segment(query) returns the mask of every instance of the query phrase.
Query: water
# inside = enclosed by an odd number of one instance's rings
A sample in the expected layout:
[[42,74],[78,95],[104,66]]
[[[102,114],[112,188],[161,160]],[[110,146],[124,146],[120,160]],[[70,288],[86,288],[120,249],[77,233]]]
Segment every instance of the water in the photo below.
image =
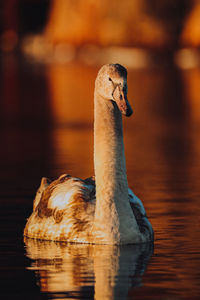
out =
[[200,293],[200,227],[200,210],[199,206],[200,188],[199,180],[200,170],[200,141],[199,137],[200,121],[200,70],[179,71],[174,68],[149,70],[129,70],[128,80],[129,88],[129,98],[135,111],[132,117],[124,120],[124,129],[128,177],[130,186],[142,200],[155,231],[155,245],[105,246],[71,245],[47,242],[38,242],[30,240],[23,241],[23,228],[27,218],[31,212],[34,195],[42,176],[54,178],[65,172],[84,178],[93,174],[93,133],[92,129],[93,115],[93,85],[98,67],[91,67],[78,64],[41,66],[27,63],[21,58],[7,56],[1,59],[0,74],[1,78],[0,97],[0,135],[1,139],[0,158],[0,180],[1,184],[0,197],[1,268],[0,279],[2,286],[0,291],[2,299],[12,299],[17,297],[21,299],[167,299],[199,299]]

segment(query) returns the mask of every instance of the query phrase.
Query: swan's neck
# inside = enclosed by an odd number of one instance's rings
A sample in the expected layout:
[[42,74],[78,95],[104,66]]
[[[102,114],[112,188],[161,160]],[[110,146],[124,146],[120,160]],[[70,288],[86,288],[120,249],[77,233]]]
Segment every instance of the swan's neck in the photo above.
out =
[[94,144],[94,159],[96,183],[96,207],[94,224],[100,236],[104,233],[107,239],[117,240],[121,239],[120,235],[124,229],[120,227],[127,223],[125,220],[130,221],[129,218],[133,219],[133,215],[130,209],[128,194],[128,187],[126,171],[123,137],[122,118],[121,114],[115,102],[104,99],[95,92],[95,99]]

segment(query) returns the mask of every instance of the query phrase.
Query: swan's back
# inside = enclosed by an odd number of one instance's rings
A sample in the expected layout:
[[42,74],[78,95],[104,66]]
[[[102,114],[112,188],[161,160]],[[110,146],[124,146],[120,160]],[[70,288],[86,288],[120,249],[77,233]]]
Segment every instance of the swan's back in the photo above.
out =
[[[96,200],[96,189],[94,176],[84,180],[64,174],[57,179],[51,182],[46,178],[42,179],[41,184],[37,192],[33,205],[33,212],[27,222],[24,232],[25,236],[36,239],[60,241],[64,241],[84,243],[92,243],[95,234],[92,230],[94,219]],[[144,207],[140,199],[129,189],[130,208],[135,216],[140,232],[153,238],[153,231],[151,225],[147,219]]]

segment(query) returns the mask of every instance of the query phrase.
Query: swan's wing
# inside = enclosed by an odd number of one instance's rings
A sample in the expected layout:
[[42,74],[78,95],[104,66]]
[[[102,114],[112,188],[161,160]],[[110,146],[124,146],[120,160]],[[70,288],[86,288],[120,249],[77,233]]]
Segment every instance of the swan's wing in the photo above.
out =
[[48,187],[51,182],[51,180],[45,177],[44,176],[41,180],[40,186],[39,187],[36,193],[35,200],[34,198],[33,205],[33,210],[34,212],[39,203],[40,202],[43,191]]
[[141,214],[141,215],[146,216],[146,212],[141,200],[136,196],[130,188],[128,188],[129,200],[132,205],[131,206],[137,207]]
[[33,238],[64,241],[76,241],[83,242],[87,239],[93,222],[95,207],[95,182],[93,178],[89,178],[82,180],[65,174],[50,183],[43,179],[40,187],[36,195],[36,198],[34,202],[34,211],[28,219],[24,231],[24,235]]
[[87,210],[88,204],[92,202],[95,198],[95,183],[92,177],[85,180],[81,180],[80,178],[76,178],[69,176],[71,175],[64,174],[57,179],[53,181],[44,189],[36,207],[35,206],[35,210],[40,218],[54,216],[56,222],[60,222],[62,218],[64,213],[68,210],[68,215],[70,210],[72,214],[79,211],[80,213]]
[[87,179],[83,180],[84,184],[90,192],[90,200],[92,200],[96,199],[96,189],[95,176],[90,176],[92,177],[86,178]]
[[149,241],[152,241],[154,236],[154,234],[152,226],[147,217],[146,212],[141,200],[136,196],[130,188],[128,190],[130,204],[134,215],[136,219],[138,225],[141,232],[149,237]]

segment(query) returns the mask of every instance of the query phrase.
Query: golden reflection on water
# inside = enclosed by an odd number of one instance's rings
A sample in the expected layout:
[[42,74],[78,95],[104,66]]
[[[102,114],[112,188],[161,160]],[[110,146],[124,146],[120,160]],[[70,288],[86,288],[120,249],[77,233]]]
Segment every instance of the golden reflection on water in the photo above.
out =
[[43,241],[38,241],[30,239],[25,239],[27,256],[32,260],[32,264],[28,269],[35,271],[41,291],[54,294],[57,300],[56,293],[67,293],[71,300],[75,296],[80,296],[85,291],[82,289],[87,287],[91,298],[93,293],[96,300],[103,299],[116,299],[117,296],[124,300],[128,295],[129,290],[131,286],[131,282],[130,277],[137,276],[136,285],[141,286],[141,279],[153,250],[152,244],[119,247],[119,246],[76,244],[66,244]]

